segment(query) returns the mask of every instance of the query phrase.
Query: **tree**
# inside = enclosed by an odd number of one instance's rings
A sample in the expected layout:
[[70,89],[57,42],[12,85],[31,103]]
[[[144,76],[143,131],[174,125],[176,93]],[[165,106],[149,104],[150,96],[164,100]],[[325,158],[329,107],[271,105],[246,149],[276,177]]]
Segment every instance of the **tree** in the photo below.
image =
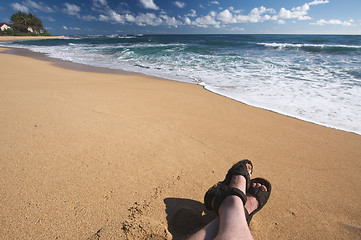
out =
[[13,24],[17,24],[29,26],[34,27],[37,29],[42,30],[44,30],[43,24],[41,20],[31,13],[27,14],[19,10],[18,12],[13,14],[10,19],[10,22]]

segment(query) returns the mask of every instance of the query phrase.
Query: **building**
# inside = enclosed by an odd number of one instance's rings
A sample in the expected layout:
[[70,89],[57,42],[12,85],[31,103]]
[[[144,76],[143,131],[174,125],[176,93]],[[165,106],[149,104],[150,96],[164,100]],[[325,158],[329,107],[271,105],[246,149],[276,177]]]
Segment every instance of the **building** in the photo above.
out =
[[0,23],[0,30],[3,31],[10,29],[11,29],[11,27],[5,23]]
[[33,33],[37,34],[44,33],[44,29],[40,27],[34,26],[28,26],[21,24],[9,24],[9,25],[5,23],[0,23],[0,30],[3,31],[7,30],[12,29],[25,33]]

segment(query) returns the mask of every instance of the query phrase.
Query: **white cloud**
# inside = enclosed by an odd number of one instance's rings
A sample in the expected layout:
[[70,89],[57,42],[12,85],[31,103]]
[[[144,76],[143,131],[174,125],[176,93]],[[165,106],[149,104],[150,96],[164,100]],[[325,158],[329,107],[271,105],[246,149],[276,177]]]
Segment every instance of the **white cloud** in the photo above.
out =
[[[153,13],[140,13],[137,15],[131,14],[133,13],[120,14],[113,10],[108,6],[106,6],[105,9],[95,9],[101,12],[97,20],[107,22],[121,24],[133,23],[139,26],[156,26],[163,25],[171,27],[177,27],[183,24],[183,21],[178,20],[174,17],[171,17],[164,13],[160,13],[158,16]],[[91,16],[89,16],[89,20],[93,20]],[[96,4],[95,1],[92,3]]]
[[62,28],[65,30],[76,30],[77,31],[81,29],[77,27],[71,27],[63,26]]
[[177,26],[182,25],[182,22],[178,20],[175,19],[175,17],[170,17],[166,15],[160,15],[160,18],[162,18],[167,26],[175,27],[179,27]]
[[54,12],[54,10],[53,9],[42,2],[38,2],[38,3],[31,0],[25,0],[27,1],[23,1],[20,5],[20,3],[15,3],[11,4],[11,6],[15,11],[19,10],[23,12],[29,12],[31,8],[32,9],[36,11],[50,12]]
[[327,25],[336,25],[351,26],[354,21],[352,19],[348,21],[343,21],[336,19],[324,20],[326,19],[321,19],[314,23],[310,23],[313,25],[322,25],[320,26]]
[[141,13],[135,19],[135,23],[140,26],[149,26],[147,25],[153,26],[157,26],[162,24],[162,19],[156,16],[155,14],[151,13],[145,13],[147,14]]
[[214,17],[216,16],[215,12],[210,12],[209,15],[202,17],[197,18],[194,22],[191,23],[194,25],[196,25],[200,27],[208,27],[209,25],[213,25],[214,27],[219,28],[220,26],[220,22],[217,22]]
[[234,8],[227,9],[220,12],[219,13],[212,11],[206,16],[200,17],[191,22],[187,16],[185,19],[186,24],[194,25],[202,27],[212,26],[219,27],[221,23],[225,24],[236,23],[242,23],[251,22],[255,23],[270,20],[276,20],[278,19],[276,15],[270,16],[265,13],[275,14],[276,13],[274,9],[261,6],[260,8],[256,8],[252,9],[250,13],[247,15],[236,14],[232,14],[230,10],[234,11]]
[[27,6],[17,3],[12,3],[11,6],[15,11],[29,12],[29,8]]
[[95,3],[99,3],[103,6],[107,6],[107,1],[105,0],[94,0]]
[[266,13],[270,13],[274,14],[275,12],[275,10],[271,8],[266,8],[263,6],[259,7],[261,8],[256,8],[252,9],[249,15],[248,16],[247,21],[250,22],[256,23],[258,22],[262,22],[271,18],[269,15],[266,15],[266,17],[262,16],[262,15]]
[[325,4],[329,3],[329,0],[315,0],[312,2],[308,3],[308,5],[314,5]]
[[100,20],[98,21],[102,21],[106,22],[110,21],[110,18],[109,17],[102,14],[100,14],[98,19]]
[[232,13],[227,9],[223,11],[218,14],[217,19],[224,23],[234,23],[236,22],[234,18],[233,17]]
[[192,24],[192,21],[187,17],[186,16],[184,20],[185,24],[190,25]]
[[87,15],[83,16],[80,18],[86,21],[91,21],[96,20],[98,19],[94,16],[90,15]]
[[130,14],[126,14],[125,17],[125,19],[129,22],[134,22],[135,21],[135,17],[134,16]]
[[235,10],[233,6],[229,7],[229,10],[233,13],[239,14],[240,13],[244,11],[240,9],[239,10]]
[[177,7],[182,8],[184,8],[186,4],[184,2],[176,1],[174,3]]
[[261,8],[253,8],[249,14],[247,15],[234,15],[234,20],[231,22],[244,23],[249,22],[256,23],[271,20],[276,20],[277,18],[278,17],[268,15],[268,14],[265,13],[275,14],[275,10],[271,8],[266,8],[263,6],[259,7]]
[[66,2],[65,4],[64,2],[65,8],[64,7],[63,12],[69,15],[73,15],[78,16],[78,14],[81,10],[82,9],[78,6],[74,4],[71,4]]
[[142,4],[144,8],[149,9],[157,10],[160,8],[152,1],[154,0],[139,0],[141,4]]
[[109,8],[107,11],[106,15],[102,14],[99,16],[99,20],[113,23],[121,23],[121,24],[125,23],[125,16],[120,14]]
[[208,3],[211,5],[219,5],[221,4],[217,1],[212,1]]
[[[253,8],[247,15],[243,14],[239,14],[244,10],[235,10],[234,7],[229,7],[228,9],[218,12],[211,12],[205,16],[199,17],[193,21],[188,17],[196,15],[194,10],[194,14],[188,14],[184,16],[184,23],[190,25],[194,25],[202,27],[213,26],[218,27],[222,24],[243,23],[257,23],[267,21],[277,21],[278,24],[285,24],[287,19],[305,20],[309,20],[312,18],[307,14],[310,9],[310,5],[306,3],[301,6],[295,7],[289,10],[285,8],[281,8],[278,13],[272,8],[267,8],[263,6],[257,8]],[[316,0],[312,2],[312,5],[327,3],[328,0]]]
[[28,1],[22,2],[30,8],[41,11],[46,12],[53,12],[54,10],[42,2],[37,3],[31,0],[26,0]]
[[53,22],[57,21],[53,18],[51,17],[42,17],[42,19],[45,19],[49,21]]
[[228,30],[233,31],[244,31],[245,29],[241,27],[233,27],[235,28],[231,28]]
[[286,8],[281,8],[278,15],[279,18],[287,19],[291,19],[295,18],[299,20],[307,20],[311,19],[308,15],[307,17],[308,11],[310,8],[308,4],[307,3],[303,5],[298,7],[293,8],[290,10],[284,9]]
[[191,9],[189,14],[188,14],[184,16],[196,17],[197,16],[196,11],[197,10]]
[[105,0],[93,0],[92,3],[92,10],[96,11],[100,10],[104,10],[104,8],[109,8],[108,5],[107,1]]

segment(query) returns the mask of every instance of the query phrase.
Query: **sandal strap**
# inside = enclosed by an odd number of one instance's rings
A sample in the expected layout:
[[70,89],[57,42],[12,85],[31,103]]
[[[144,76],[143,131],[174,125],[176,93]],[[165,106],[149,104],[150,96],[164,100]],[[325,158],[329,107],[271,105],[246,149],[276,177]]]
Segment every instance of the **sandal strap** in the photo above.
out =
[[[213,186],[205,193],[204,200],[204,204],[208,210],[214,210],[217,214],[219,206],[218,206],[216,210],[212,203],[213,199],[219,198],[222,193],[223,186],[227,187],[230,183],[233,175],[241,175],[245,177],[246,179],[246,188],[247,192],[250,185],[250,178],[246,164],[250,164],[252,167],[252,171],[253,169],[253,165],[251,161],[247,159],[245,159],[240,161],[235,164],[229,169],[225,178],[222,182],[219,182]],[[241,195],[244,195],[243,192],[239,193],[235,193],[238,191],[235,191],[233,195],[242,196],[241,198],[245,205],[246,198]]]
[[[268,200],[270,196],[271,192],[271,183],[267,180],[263,178],[256,178],[251,180],[251,185],[249,189],[248,190],[247,194],[249,194],[253,196],[257,199],[259,205],[257,209],[250,213],[249,214],[247,210],[248,216],[246,213],[246,217],[248,224],[249,224],[254,214],[261,210],[264,207]],[[261,191],[260,188],[256,187],[252,187],[253,183],[259,183],[267,187],[267,191]]]
[[215,197],[213,206],[213,210],[218,214],[218,211],[222,203],[226,197],[231,196],[238,196],[242,201],[244,206],[246,204],[247,198],[245,194],[240,190],[236,188],[230,187],[226,185],[223,185],[220,190],[220,193],[216,196]]
[[229,185],[231,181],[233,175],[241,175],[245,177],[246,179],[246,190],[248,190],[250,186],[250,177],[246,164],[250,164],[252,167],[253,170],[253,165],[251,161],[247,159],[245,159],[240,161],[235,164],[229,169],[223,182],[224,182],[225,185]]
[[[254,196],[257,200],[259,204],[259,205],[258,209],[262,208],[267,202],[269,198],[271,191],[271,184],[268,180],[261,178],[254,178],[256,179],[252,179],[251,182],[251,187],[249,188],[247,193]],[[262,191],[260,188],[252,186],[253,183],[259,183],[263,185],[267,188],[267,191]]]
[[213,210],[212,201],[216,196],[220,194],[220,191],[223,185],[224,185],[223,182],[219,182],[213,186],[205,193],[204,200],[204,204],[208,210]]

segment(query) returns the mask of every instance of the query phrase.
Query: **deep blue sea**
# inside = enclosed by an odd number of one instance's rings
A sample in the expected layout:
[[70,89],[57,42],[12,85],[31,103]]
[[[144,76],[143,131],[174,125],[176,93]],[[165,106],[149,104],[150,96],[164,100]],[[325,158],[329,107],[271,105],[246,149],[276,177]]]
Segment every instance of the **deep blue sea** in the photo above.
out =
[[188,82],[201,85],[208,90],[244,103],[326,126],[353,132],[361,134],[361,36],[341,35],[107,35],[105,36],[76,36],[65,39],[31,41],[0,44],[4,46],[20,47],[43,53],[51,57],[90,65],[143,73],[168,79]]

